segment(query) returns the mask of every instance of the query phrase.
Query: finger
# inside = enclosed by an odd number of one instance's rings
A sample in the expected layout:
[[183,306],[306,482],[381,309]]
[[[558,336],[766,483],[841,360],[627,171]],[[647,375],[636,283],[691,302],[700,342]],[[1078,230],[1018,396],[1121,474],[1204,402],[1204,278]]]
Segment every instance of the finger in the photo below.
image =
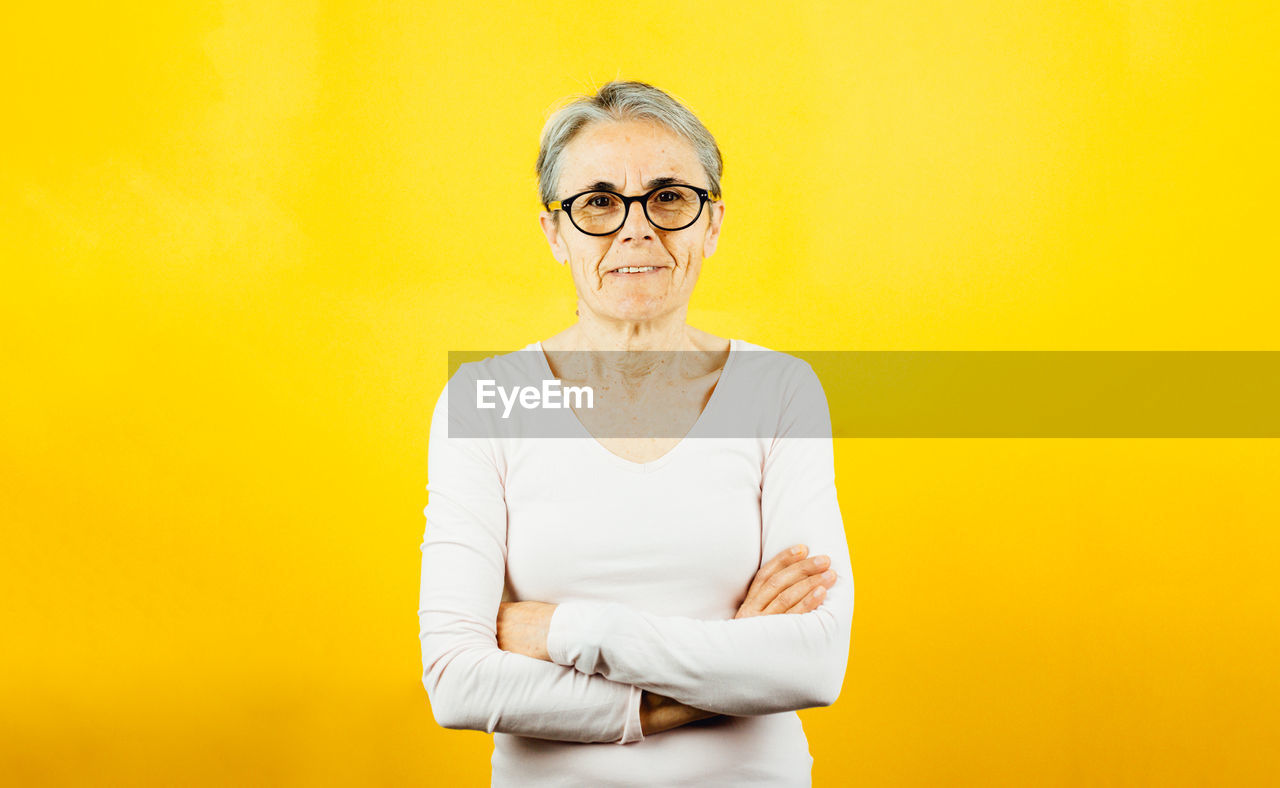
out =
[[785,589],[765,607],[764,614],[769,615],[785,613],[808,597],[818,588],[826,589],[835,583],[836,575],[832,570],[827,571],[807,577],[793,584]]
[[836,579],[833,573],[828,572],[818,578],[813,578],[820,581],[810,591],[798,599],[794,605],[778,612],[784,614],[796,614],[809,612],[818,608],[827,598],[829,594],[828,589],[835,584]]
[[830,567],[830,558],[824,555],[819,555],[783,568],[777,572],[765,582],[758,592],[754,601],[766,612],[776,599],[788,589],[812,576],[820,574]]
[[760,568],[753,580],[752,587],[749,592],[758,590],[760,586],[776,573],[787,566],[791,565],[804,559],[808,553],[807,545],[797,544],[781,552]]
[[820,585],[808,594],[799,602],[791,608],[785,611],[786,614],[799,614],[809,612],[818,608],[826,598],[827,594],[825,585]]
[[[762,610],[768,600],[761,597],[765,584],[780,570],[804,559],[808,550],[807,545],[797,544],[779,553],[759,569],[755,575],[744,599],[734,618],[743,618],[762,614]],[[775,594],[770,593],[770,598]]]
[[768,562],[757,572],[747,593],[747,599],[751,598],[753,594],[757,594],[765,582],[778,571],[787,566],[803,560],[807,553],[807,545],[797,544],[779,553]]

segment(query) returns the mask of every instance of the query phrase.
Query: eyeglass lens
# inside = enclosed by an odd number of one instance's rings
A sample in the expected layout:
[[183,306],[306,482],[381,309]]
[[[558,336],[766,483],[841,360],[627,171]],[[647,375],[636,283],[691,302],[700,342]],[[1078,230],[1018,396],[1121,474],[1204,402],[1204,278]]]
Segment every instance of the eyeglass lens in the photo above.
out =
[[[670,186],[658,190],[651,194],[644,204],[646,214],[655,227],[666,230],[677,230],[689,226],[699,215],[702,205],[698,193],[685,186]],[[605,234],[618,230],[624,223],[626,216],[626,206],[618,196],[609,192],[594,192],[584,195],[573,201],[570,213],[574,223],[585,232]]]

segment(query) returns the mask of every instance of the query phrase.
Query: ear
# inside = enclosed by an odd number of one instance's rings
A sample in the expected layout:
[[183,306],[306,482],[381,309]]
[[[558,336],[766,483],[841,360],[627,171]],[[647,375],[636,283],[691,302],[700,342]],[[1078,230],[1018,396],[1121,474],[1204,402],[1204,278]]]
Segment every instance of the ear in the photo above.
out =
[[568,250],[560,231],[558,219],[558,212],[543,211],[539,217],[539,222],[557,262],[568,261]]
[[710,204],[710,219],[704,239],[704,246],[703,257],[710,257],[714,252],[717,246],[725,211],[724,201],[718,201]]

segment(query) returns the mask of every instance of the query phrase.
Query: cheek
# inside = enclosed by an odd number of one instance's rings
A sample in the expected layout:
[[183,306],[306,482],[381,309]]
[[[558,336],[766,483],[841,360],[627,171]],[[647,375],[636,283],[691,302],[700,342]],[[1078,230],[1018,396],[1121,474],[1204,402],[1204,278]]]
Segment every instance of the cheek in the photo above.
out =
[[699,245],[691,242],[687,239],[669,239],[665,246],[668,253],[678,269],[686,269],[695,263],[699,256]]
[[575,287],[582,294],[598,293],[602,289],[603,283],[599,274],[599,254],[592,256],[587,256],[578,251],[571,260],[570,266]]
[[574,267],[589,271],[593,271],[597,269],[599,263],[608,251],[608,245],[595,243],[580,240],[569,248],[571,263]]
[[679,258],[681,262],[681,267],[688,273],[695,273],[700,267],[703,258],[702,253],[700,240],[694,243],[689,244],[686,248],[682,249]]

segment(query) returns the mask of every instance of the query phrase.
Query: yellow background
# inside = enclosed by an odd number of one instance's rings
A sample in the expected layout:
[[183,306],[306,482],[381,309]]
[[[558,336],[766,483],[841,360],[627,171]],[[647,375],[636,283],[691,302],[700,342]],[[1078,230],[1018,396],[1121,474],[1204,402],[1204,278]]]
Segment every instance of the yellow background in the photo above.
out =
[[[532,166],[540,126],[554,101],[617,76],[649,80],[685,99],[717,135],[726,158],[724,236],[694,296],[694,325],[781,349],[1276,349],[1279,19],[1273,2],[1024,3],[991,1],[934,3],[502,3],[482,10],[460,2],[16,4],[0,25],[5,120],[0,129],[0,333],[5,391],[0,417],[0,610],[0,780],[21,784],[227,785],[487,784],[489,737],[435,727],[420,681],[416,612],[428,419],[452,349],[513,349],[562,329],[573,317],[572,285],[540,237]],[[1261,440],[842,440],[837,447],[838,480],[858,585],[853,653],[839,703],[804,713],[819,785],[1239,785],[1276,783],[1280,442]]]

